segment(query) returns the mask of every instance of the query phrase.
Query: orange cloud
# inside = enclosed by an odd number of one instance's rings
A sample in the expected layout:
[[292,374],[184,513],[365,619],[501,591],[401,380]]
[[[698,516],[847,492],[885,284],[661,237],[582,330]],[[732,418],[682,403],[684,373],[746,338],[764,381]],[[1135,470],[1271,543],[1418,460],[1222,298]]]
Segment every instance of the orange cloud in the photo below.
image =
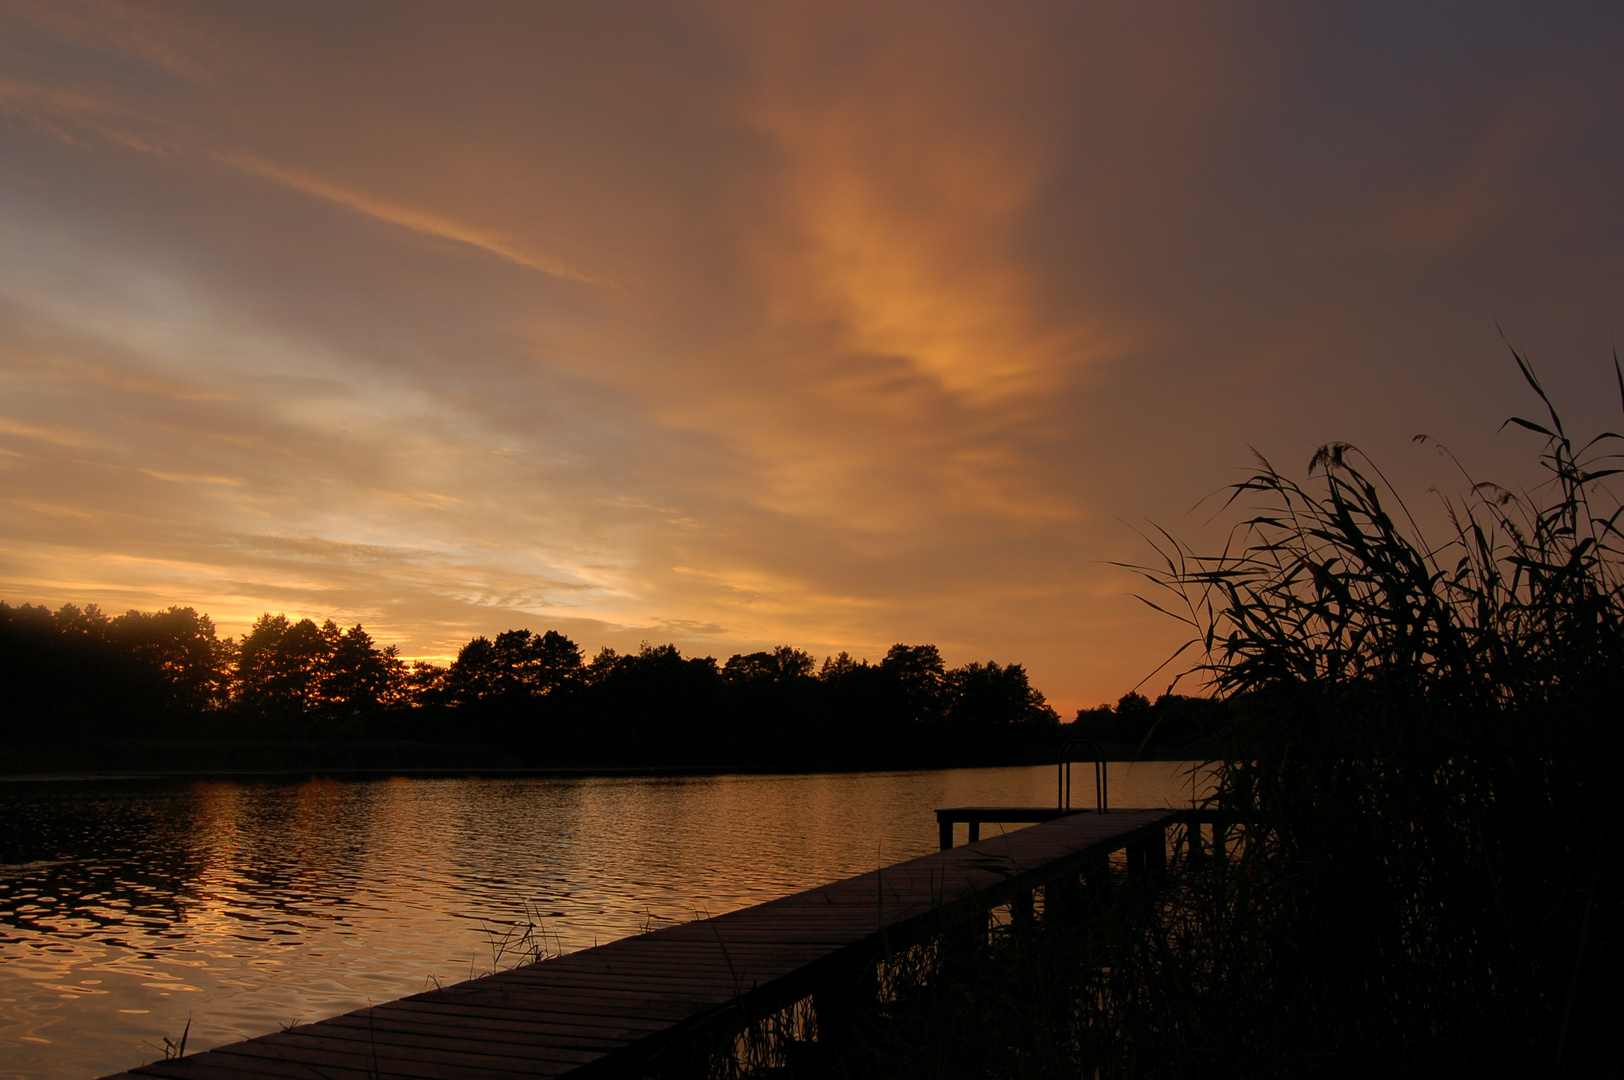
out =
[[[1144,551],[1125,521],[1179,523],[1259,445],[1286,460],[1345,436],[1404,454],[1415,429],[1472,431],[1499,418],[1496,383],[1467,361],[1493,351],[1495,317],[1559,357],[1605,352],[1620,293],[1617,191],[1624,178],[1611,56],[1617,17],[1573,12],[1456,27],[1445,37],[1408,12],[1302,9],[1259,16],[1200,8],[660,4],[627,21],[608,9],[431,7],[350,22],[281,6],[11,5],[0,16],[0,496],[0,594],[10,600],[199,605],[231,628],[267,609],[359,621],[412,655],[448,655],[471,634],[558,625],[590,647],[675,636],[684,647],[722,654],[780,643],[875,656],[895,641],[937,641],[951,659],[1021,660],[1062,708],[1114,698],[1159,662],[1178,633],[1136,607],[1130,577],[1107,564]],[[1541,41],[1510,69],[1495,51]]]

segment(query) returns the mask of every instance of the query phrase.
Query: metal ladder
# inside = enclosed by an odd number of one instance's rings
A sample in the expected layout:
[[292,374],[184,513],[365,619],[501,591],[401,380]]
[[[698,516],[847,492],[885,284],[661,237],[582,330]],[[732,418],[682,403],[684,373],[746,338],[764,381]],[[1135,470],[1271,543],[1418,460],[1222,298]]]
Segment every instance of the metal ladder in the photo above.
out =
[[1072,739],[1064,743],[1060,751],[1059,772],[1057,779],[1057,801],[1061,810],[1071,810],[1071,769],[1073,748],[1080,747],[1090,752],[1095,765],[1096,809],[1100,814],[1108,811],[1107,771],[1103,748],[1098,741],[1091,739]]

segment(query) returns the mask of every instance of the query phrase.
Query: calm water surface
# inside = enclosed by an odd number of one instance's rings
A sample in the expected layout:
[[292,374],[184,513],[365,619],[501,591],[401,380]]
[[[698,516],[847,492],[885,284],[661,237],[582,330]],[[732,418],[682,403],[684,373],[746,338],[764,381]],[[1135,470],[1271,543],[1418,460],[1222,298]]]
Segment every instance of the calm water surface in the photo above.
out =
[[[510,926],[532,921],[543,927],[550,951],[570,951],[670,922],[728,911],[935,850],[934,808],[954,805],[1051,804],[1056,794],[1053,767],[779,776],[625,777],[200,782],[167,780],[0,781],[0,1078],[93,1077],[153,1060],[190,1020],[188,1052],[249,1037],[511,965],[497,944]],[[1111,766],[1113,806],[1189,805],[1188,768],[1170,762]],[[1074,782],[1093,793],[1086,766]]]

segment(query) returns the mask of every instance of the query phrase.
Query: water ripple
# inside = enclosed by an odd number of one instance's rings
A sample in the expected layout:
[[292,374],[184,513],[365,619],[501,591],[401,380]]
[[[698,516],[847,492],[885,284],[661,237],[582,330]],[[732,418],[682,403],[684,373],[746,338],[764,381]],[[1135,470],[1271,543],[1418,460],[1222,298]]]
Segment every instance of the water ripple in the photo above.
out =
[[[188,1049],[200,1049],[397,997],[511,964],[522,927],[535,923],[551,951],[575,950],[669,922],[720,913],[927,852],[935,847],[934,806],[1048,803],[1053,799],[1054,771],[1038,768],[786,776],[315,780],[300,783],[144,781],[0,784],[0,818],[10,826],[0,841],[0,1076],[10,1080],[99,1075],[151,1060],[191,1021]],[[1110,783],[1118,804],[1163,805],[1188,800],[1189,785],[1170,764],[1114,767]]]

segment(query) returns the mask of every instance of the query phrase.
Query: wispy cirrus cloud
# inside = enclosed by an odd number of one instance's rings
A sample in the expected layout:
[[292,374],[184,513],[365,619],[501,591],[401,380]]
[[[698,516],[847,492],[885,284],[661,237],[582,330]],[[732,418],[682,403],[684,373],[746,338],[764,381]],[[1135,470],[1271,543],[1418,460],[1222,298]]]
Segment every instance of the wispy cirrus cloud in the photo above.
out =
[[426,211],[406,206],[322,179],[307,171],[276,165],[241,149],[214,153],[216,160],[253,175],[278,183],[301,193],[345,208],[372,219],[435,238],[453,241],[516,265],[566,280],[595,285],[610,285],[609,279],[589,274],[563,261],[533,250],[506,234],[473,226]]

